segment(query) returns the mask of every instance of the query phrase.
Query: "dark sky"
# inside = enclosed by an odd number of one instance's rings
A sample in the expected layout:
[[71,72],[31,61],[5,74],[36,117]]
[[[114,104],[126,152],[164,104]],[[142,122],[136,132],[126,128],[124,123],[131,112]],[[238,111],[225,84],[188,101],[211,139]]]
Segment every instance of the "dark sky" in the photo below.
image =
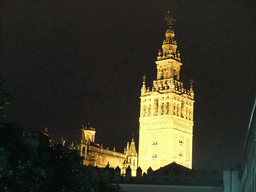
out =
[[9,80],[6,84],[6,88],[13,92],[15,99],[10,105],[9,112],[11,119],[18,121],[27,129],[44,131],[45,126],[49,129],[52,138],[56,141],[63,137],[68,142],[75,141],[78,137],[81,125],[89,122],[96,130],[96,141],[103,144],[104,148],[116,146],[117,151],[122,151],[127,141],[131,140],[133,132],[138,147],[139,123],[139,99],[143,73],[147,76],[147,86],[152,87],[152,82],[156,77],[156,68],[155,63],[158,51],[161,47],[167,27],[164,17],[168,9],[176,20],[174,28],[183,65],[181,69],[181,80],[184,84],[185,88],[189,88],[189,79],[194,78],[195,105],[194,118],[193,166],[196,170],[212,157],[218,158],[231,167],[241,162],[242,151],[245,139],[254,98],[256,94],[255,80],[256,72],[255,6],[251,2],[217,1],[185,1],[150,0],[126,1],[120,0],[114,1],[38,0],[14,1],[2,0],[1,5],[1,73],[5,73]]

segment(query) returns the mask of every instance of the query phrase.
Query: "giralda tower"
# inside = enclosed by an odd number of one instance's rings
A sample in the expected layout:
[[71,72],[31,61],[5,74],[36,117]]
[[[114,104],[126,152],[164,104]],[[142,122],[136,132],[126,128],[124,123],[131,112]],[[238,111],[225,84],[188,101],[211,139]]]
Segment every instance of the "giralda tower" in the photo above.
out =
[[177,44],[174,38],[175,35],[172,27],[174,19],[170,16],[168,11],[168,15],[165,18],[169,26],[165,34],[165,39],[162,45],[162,50],[159,50],[156,63],[157,73],[157,80],[153,80],[153,86],[151,90],[146,88],[145,75],[143,78],[143,85],[141,89],[140,117],[139,120],[140,124],[139,131],[139,155],[138,164],[145,173],[150,166],[154,170],[174,162],[188,168],[192,169],[192,154],[193,132],[193,114],[194,102],[193,81],[190,82],[191,85],[189,90],[183,89],[183,84],[180,80],[180,69],[182,64],[179,51],[177,49]]

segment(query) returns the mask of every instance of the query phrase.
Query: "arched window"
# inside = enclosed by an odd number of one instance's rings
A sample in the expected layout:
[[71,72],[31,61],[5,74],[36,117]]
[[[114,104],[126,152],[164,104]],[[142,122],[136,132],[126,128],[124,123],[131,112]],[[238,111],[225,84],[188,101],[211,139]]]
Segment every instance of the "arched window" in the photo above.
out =
[[193,118],[192,109],[190,109],[189,112],[189,120],[192,120]]
[[158,100],[157,97],[154,101],[154,115],[158,115]]
[[185,114],[184,107],[184,100],[182,100],[181,103],[181,117],[184,117],[185,116],[184,112]]
[[169,114],[169,102],[167,102],[165,108],[165,114]]
[[176,79],[177,79],[178,74],[176,70],[174,68],[173,71],[173,78]]
[[174,103],[173,108],[173,114],[176,115],[176,103]]
[[146,111],[146,106],[145,104],[142,108],[142,117],[145,117]]
[[164,103],[161,103],[161,107],[160,110],[161,108],[160,114],[163,115],[164,109]]
[[149,105],[148,108],[148,114],[146,115],[150,116],[151,114],[151,105]]

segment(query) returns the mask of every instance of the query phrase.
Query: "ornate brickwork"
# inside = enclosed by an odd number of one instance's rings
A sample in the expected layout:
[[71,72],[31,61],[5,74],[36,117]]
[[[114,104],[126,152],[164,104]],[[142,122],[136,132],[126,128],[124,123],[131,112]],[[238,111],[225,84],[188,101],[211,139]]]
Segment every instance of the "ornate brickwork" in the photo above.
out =
[[[179,51],[177,49],[177,43],[174,39],[175,34],[172,28],[173,22],[174,20],[169,16],[167,16],[169,27],[165,33],[166,39],[163,41],[162,50],[159,50],[156,63],[157,73],[157,80],[154,80],[152,89],[146,89],[146,76],[143,77],[143,85],[141,91],[141,106],[140,119],[139,148],[139,165],[144,173],[150,167],[154,170],[176,161],[175,162],[191,169],[192,167],[192,151],[193,129],[193,116],[194,100],[193,83],[191,80],[191,86],[189,90],[184,89],[183,84],[180,80],[181,60]],[[168,20],[170,17],[172,21]]]

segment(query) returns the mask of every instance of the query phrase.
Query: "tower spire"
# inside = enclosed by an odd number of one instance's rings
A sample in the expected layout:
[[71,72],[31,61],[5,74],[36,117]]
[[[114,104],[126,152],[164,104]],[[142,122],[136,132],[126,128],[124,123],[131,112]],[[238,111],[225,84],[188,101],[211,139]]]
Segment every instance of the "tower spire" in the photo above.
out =
[[146,78],[145,73],[142,78],[143,80],[143,85],[141,89],[141,94],[144,94],[146,91],[146,81],[145,83]]
[[194,82],[192,78],[190,81],[190,95],[193,100],[194,98],[193,85]]
[[175,35],[174,31],[172,27],[175,24],[172,22],[177,21],[171,17],[169,10],[168,13],[165,17],[168,26],[169,26],[165,33],[165,39],[163,42],[162,46],[162,50],[163,51],[159,50],[156,63],[157,65],[157,80],[164,79],[168,79],[172,77],[173,79],[178,80],[180,79],[180,68],[182,64],[181,61],[180,54],[177,48],[177,43],[175,39],[174,40]]
[[[194,99],[193,84],[191,81],[191,86],[189,90],[183,89],[183,84],[180,80],[180,71],[182,65],[179,52],[177,48],[173,26],[175,21],[168,10],[168,13],[165,17],[168,27],[165,33],[165,38],[161,48],[158,52],[157,61],[155,61],[157,70],[157,78],[153,82],[154,87],[151,92],[146,90],[145,76],[143,79],[143,85],[141,89],[140,106],[140,117],[139,121],[140,125],[139,138],[139,154],[138,158],[139,166],[143,171],[147,171],[150,166],[154,170],[158,170],[160,166],[164,166],[174,162],[191,169],[192,167],[192,155],[193,133],[193,121]],[[164,151],[169,151],[167,155]],[[178,143],[181,139],[182,143]],[[161,132],[156,130],[161,129]],[[167,142],[162,143],[163,140]]]

